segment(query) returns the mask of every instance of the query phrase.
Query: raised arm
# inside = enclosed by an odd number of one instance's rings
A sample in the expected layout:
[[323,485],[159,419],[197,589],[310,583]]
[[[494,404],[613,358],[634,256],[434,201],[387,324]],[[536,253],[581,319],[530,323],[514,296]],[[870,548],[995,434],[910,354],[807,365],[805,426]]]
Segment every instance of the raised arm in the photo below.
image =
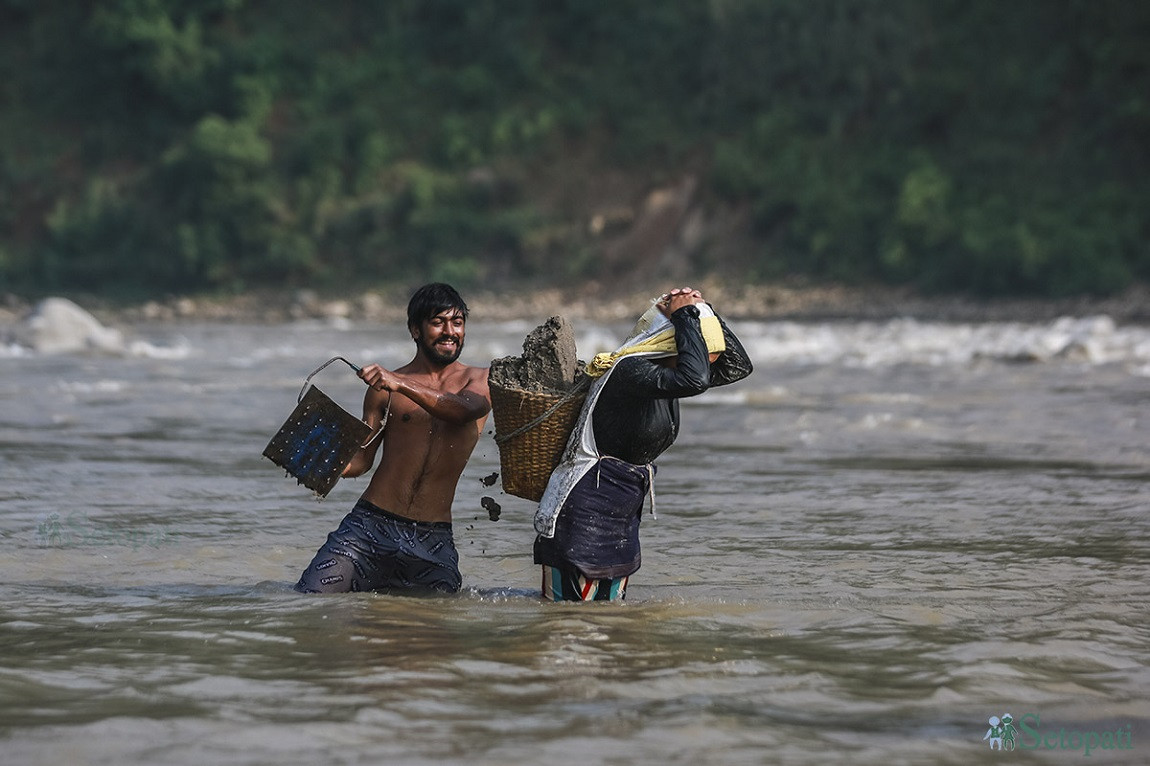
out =
[[373,364],[363,368],[359,375],[373,390],[399,393],[410,399],[434,417],[452,424],[460,425],[480,419],[487,415],[491,409],[487,368],[470,368],[462,387],[456,391],[446,391],[427,385],[408,375],[383,368]]
[[711,384],[707,351],[700,327],[698,309],[691,305],[686,305],[671,314],[670,319],[675,329],[675,335],[678,352],[673,366],[666,366],[643,356],[626,357],[617,362],[618,369],[613,374],[612,386],[619,390],[626,390],[631,396],[658,399],[691,397],[705,392]]

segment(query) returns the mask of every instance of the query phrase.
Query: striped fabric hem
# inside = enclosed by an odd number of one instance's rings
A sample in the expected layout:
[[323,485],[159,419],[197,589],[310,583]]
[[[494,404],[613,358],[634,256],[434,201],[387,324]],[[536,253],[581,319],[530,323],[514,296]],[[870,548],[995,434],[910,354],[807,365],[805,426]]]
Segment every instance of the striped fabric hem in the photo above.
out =
[[542,569],[542,596],[545,601],[614,601],[624,599],[629,577],[591,579],[584,577],[581,573],[544,565]]

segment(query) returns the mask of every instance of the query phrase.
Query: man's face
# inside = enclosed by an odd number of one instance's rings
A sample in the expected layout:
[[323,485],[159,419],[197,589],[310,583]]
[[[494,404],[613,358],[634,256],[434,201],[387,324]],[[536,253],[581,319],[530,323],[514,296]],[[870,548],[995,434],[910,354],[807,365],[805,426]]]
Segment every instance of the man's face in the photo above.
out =
[[462,352],[465,333],[465,319],[460,309],[447,309],[425,321],[417,328],[413,328],[413,336],[421,352],[432,362],[445,366],[455,361]]

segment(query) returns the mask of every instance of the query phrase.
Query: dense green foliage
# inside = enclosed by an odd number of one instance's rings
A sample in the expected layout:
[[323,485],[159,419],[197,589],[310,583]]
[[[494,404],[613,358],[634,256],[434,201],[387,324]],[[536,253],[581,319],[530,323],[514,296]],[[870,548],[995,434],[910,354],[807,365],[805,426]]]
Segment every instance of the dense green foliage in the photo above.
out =
[[909,283],[926,289],[1050,295],[1113,291],[1150,274],[1150,6],[1122,0],[619,0],[401,0],[324,3],[284,0],[0,0],[0,283],[16,289],[228,289],[322,281],[444,278],[464,283],[515,275],[555,280],[600,274],[602,243],[584,224],[596,208],[598,179],[622,172],[637,192],[692,173],[702,181],[695,201],[714,219],[736,222],[701,241],[694,262],[760,280],[798,273],[824,279]]

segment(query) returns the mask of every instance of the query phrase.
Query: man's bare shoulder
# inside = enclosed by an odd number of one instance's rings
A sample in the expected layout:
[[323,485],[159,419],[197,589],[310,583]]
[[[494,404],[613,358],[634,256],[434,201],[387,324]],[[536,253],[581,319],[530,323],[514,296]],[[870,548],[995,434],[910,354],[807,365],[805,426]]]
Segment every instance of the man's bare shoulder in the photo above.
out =
[[489,368],[485,367],[469,366],[465,365],[471,380],[480,380],[487,381],[489,374]]
[[488,383],[489,368],[464,365],[460,363],[460,368],[458,376],[456,379],[462,383],[462,388],[479,388],[486,390]]

